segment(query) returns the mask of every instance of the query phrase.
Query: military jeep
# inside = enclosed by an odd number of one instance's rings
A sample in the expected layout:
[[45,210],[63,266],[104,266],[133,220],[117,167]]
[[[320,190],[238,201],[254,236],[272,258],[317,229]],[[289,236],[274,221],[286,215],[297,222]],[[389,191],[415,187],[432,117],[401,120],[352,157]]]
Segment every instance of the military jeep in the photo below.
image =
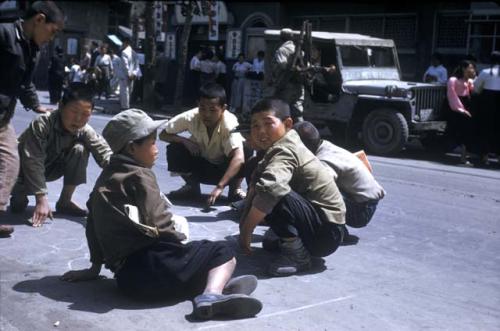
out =
[[[401,74],[396,48],[393,40],[376,38],[358,34],[336,33],[312,31],[311,35],[313,47],[319,55],[317,65],[321,67],[335,66],[338,73],[339,88],[328,101],[319,102],[315,100],[311,87],[305,82],[304,118],[320,127],[338,128],[340,123],[345,129],[346,137],[360,139],[366,149],[372,153],[383,155],[393,154],[402,150],[410,138],[418,138],[426,144],[433,136],[443,133],[446,127],[446,122],[442,120],[441,109],[446,93],[446,86],[402,81]],[[271,87],[271,64],[274,53],[281,43],[279,38],[280,30],[265,30],[264,34],[266,42],[266,86]],[[294,31],[298,36],[300,32]]]

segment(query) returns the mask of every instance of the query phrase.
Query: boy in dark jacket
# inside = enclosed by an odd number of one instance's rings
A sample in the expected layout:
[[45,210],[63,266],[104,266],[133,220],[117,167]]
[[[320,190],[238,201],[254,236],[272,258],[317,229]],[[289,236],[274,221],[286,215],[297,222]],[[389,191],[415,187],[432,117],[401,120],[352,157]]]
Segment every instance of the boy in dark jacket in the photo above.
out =
[[256,315],[263,308],[259,300],[248,296],[256,287],[256,277],[244,276],[229,280],[237,263],[230,248],[223,242],[197,241],[184,244],[180,242],[187,238],[179,229],[169,209],[172,205],[161,192],[154,174],[151,169],[157,157],[156,136],[157,129],[167,121],[153,121],[143,110],[129,109],[115,116],[104,128],[103,134],[114,153],[109,164],[100,175],[87,203],[89,214],[86,231],[92,265],[89,269],[68,272],[61,276],[63,280],[72,281],[97,279],[103,264],[114,273],[119,288],[129,294],[148,296],[160,293],[167,295],[189,292],[199,294],[193,300],[193,313],[197,318],[208,319],[216,315],[241,318]]

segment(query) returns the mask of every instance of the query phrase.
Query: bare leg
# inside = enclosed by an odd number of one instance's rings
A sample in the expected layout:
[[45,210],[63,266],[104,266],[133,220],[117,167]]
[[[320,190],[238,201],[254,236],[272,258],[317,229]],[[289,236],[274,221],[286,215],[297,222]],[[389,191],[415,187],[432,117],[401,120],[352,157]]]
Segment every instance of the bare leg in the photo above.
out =
[[233,257],[231,260],[217,267],[210,270],[208,274],[207,284],[203,293],[206,294],[221,294],[224,287],[231,277],[233,273],[236,266],[236,259]]

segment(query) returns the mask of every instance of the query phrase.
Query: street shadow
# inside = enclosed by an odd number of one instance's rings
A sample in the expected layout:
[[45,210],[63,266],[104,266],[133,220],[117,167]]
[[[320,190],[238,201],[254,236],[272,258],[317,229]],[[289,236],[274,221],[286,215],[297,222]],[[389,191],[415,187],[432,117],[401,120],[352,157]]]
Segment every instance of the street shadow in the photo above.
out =
[[158,308],[176,305],[181,302],[187,300],[187,297],[157,298],[146,299],[142,298],[134,298],[127,296],[118,290],[115,280],[106,278],[93,281],[81,282],[76,282],[72,283],[60,280],[59,276],[46,276],[42,278],[23,281],[14,285],[13,290],[24,293],[37,293],[52,300],[59,302],[65,302],[69,303],[68,309],[73,310],[91,312],[101,314],[106,313],[114,309],[135,310]]

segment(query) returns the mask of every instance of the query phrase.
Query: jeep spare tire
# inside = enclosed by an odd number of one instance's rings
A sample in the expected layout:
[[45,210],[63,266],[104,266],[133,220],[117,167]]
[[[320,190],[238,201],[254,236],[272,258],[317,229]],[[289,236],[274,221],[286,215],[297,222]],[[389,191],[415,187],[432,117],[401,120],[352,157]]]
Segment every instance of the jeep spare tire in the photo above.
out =
[[375,154],[386,155],[397,153],[403,149],[408,140],[409,132],[408,125],[403,115],[395,110],[387,109],[378,109],[370,112],[365,118],[363,122],[362,132],[363,140],[366,149],[370,152]]

